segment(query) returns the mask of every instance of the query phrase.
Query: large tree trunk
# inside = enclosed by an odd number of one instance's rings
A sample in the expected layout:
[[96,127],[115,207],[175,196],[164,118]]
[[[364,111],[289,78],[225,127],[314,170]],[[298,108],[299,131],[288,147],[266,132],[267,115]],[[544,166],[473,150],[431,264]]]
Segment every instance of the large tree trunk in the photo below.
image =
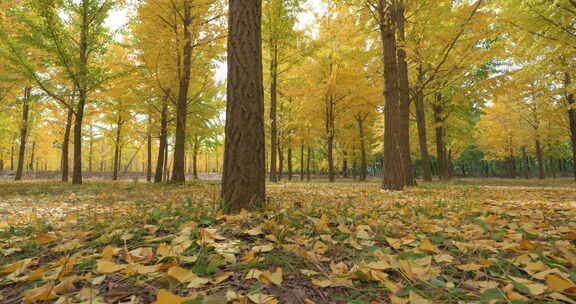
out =
[[388,190],[403,190],[406,180],[401,156],[402,152],[400,148],[400,143],[399,103],[398,72],[396,43],[394,21],[394,8],[388,7],[384,0],[379,0],[379,22],[383,54],[384,78],[384,97],[385,101],[384,114],[385,125],[384,128],[384,162],[383,166],[384,172],[383,177],[382,188]]
[[[575,101],[574,94],[571,92],[567,92],[566,97],[567,102],[568,106],[568,110],[567,113],[569,118],[570,138],[571,136],[572,154],[573,168],[574,178],[576,181],[576,114]],[[565,72],[565,87],[568,91],[568,89],[572,83],[572,81],[569,72]]]
[[419,145],[420,151],[421,163],[423,174],[423,179],[428,182],[432,181],[432,172],[430,159],[428,151],[427,138],[426,122],[424,104],[424,94],[420,89],[416,94],[415,100],[416,116],[417,125],[418,131]]
[[278,50],[274,40],[271,38],[270,54],[271,58],[270,69],[270,78],[271,76],[270,85],[270,119],[271,123],[270,130],[270,167],[269,180],[272,182],[277,182],[280,178],[276,171],[276,166],[278,146],[278,136],[277,113],[277,91],[278,69]]
[[540,140],[538,139],[536,139],[535,144],[536,154],[538,165],[539,173],[538,177],[540,178],[538,179],[545,179],[545,171],[544,164],[543,153]]
[[287,152],[287,156],[288,174],[288,180],[291,181],[292,181],[293,173],[292,152],[292,148],[290,147],[289,147]]
[[24,167],[26,148],[28,134],[29,124],[29,115],[30,105],[29,105],[31,93],[31,88],[27,86],[24,90],[24,94],[22,104],[22,116],[20,132],[20,143],[18,157],[17,169],[15,177],[16,181],[22,180]]
[[117,129],[115,141],[114,163],[113,168],[113,176],[112,180],[118,180],[118,176],[121,165],[120,153],[121,143],[121,134],[123,122],[120,113],[118,113],[117,125]]
[[361,116],[357,116],[356,119],[358,124],[360,139],[360,152],[361,160],[359,178],[360,181],[366,181],[367,175],[367,158],[365,138],[364,124],[364,120]]
[[440,180],[444,181],[448,181],[450,178],[448,160],[446,148],[445,143],[445,129],[443,125],[444,120],[443,113],[443,108],[439,103],[442,98],[440,94],[436,94],[437,104],[433,105],[434,120],[436,124],[435,130],[436,140],[436,148],[438,161],[438,165]]
[[79,65],[78,90],[78,101],[75,118],[74,127],[74,152],[72,183],[75,184],[82,184],[83,180],[82,173],[82,129],[85,106],[87,101],[88,88],[88,55],[90,51],[88,47],[89,31],[90,21],[88,16],[89,12],[89,2],[86,0],[82,0],[82,11],[81,26],[79,46]]
[[69,144],[72,124],[73,112],[72,108],[69,108],[68,110],[62,147],[61,162],[62,174],[61,178],[62,182],[68,182],[69,174]]
[[185,151],[186,129],[188,94],[190,81],[192,53],[192,37],[190,29],[192,22],[192,17],[191,13],[192,7],[191,0],[184,0],[183,11],[183,39],[184,43],[183,58],[181,77],[179,85],[179,92],[176,110],[176,128],[172,177],[171,181],[175,183],[185,183]]
[[252,210],[262,206],[265,199],[265,145],[264,122],[264,103],[262,65],[261,26],[262,0],[229,0],[228,67],[227,107],[225,134],[225,142],[224,163],[222,185],[222,196],[225,213],[237,213],[244,209]]
[[159,139],[159,144],[157,161],[156,170],[154,178],[154,183],[161,183],[163,179],[164,167],[166,166],[165,161],[165,155],[167,143],[167,127],[168,123],[167,119],[168,103],[168,96],[165,96],[162,104],[161,117],[161,125]]
[[399,95],[399,144],[401,152],[402,162],[404,171],[405,185],[412,186],[417,185],[412,165],[410,146],[410,106],[408,65],[406,59],[406,52],[404,48],[406,42],[405,33],[405,10],[403,2],[398,2],[398,8],[395,16],[398,35],[400,43],[397,51],[398,55]]

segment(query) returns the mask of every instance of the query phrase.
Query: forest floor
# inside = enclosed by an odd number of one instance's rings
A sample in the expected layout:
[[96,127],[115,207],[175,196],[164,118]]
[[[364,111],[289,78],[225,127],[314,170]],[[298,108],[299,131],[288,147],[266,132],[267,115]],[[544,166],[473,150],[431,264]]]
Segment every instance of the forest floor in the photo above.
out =
[[17,183],[0,180],[0,303],[187,303],[419,303],[576,303],[576,186],[568,179],[542,182],[492,179],[456,181],[447,185],[433,183],[398,192],[381,191],[376,183],[292,183],[268,185],[268,202],[266,210],[227,217],[218,212],[219,184],[212,182],[194,182],[183,186],[159,185],[131,182],[90,182],[82,186],[38,181]]

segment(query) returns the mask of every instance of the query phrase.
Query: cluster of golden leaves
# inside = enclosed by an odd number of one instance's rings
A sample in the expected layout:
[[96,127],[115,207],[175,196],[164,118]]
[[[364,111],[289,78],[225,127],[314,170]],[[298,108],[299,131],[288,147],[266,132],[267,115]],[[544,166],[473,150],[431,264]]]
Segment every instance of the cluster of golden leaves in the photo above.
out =
[[[337,303],[355,300],[362,303],[576,303],[576,201],[576,190],[508,187],[424,187],[396,193],[379,191],[375,184],[291,184],[269,187],[270,205],[260,212],[225,215],[212,210],[219,190],[215,186],[200,184],[187,187],[119,184],[103,184],[98,186],[102,194],[94,194],[94,188],[75,189],[75,194],[31,195],[25,201],[34,201],[49,209],[50,204],[63,208],[62,200],[69,199],[77,203],[97,202],[107,211],[82,214],[77,209],[62,218],[35,216],[42,223],[24,226],[3,221],[0,237],[0,301],[31,303],[47,302],[59,303],[252,303],[261,304],[284,303]],[[16,210],[24,198],[15,195],[5,198]],[[115,213],[109,212],[116,201]]]

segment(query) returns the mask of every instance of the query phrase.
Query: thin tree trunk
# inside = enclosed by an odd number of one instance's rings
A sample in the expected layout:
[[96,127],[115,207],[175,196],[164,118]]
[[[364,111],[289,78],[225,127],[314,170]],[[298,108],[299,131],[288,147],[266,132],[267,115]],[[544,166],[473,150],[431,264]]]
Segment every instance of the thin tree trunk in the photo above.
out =
[[226,213],[237,213],[244,209],[251,210],[263,205],[265,198],[265,181],[266,177],[265,166],[264,101],[262,63],[261,30],[262,0],[229,0],[228,66],[227,109],[225,136],[224,166],[223,170],[222,191],[223,206]]
[[530,179],[530,172],[529,159],[526,151],[526,147],[524,145],[522,148],[522,155],[524,166],[523,167],[524,176],[526,179]]
[[278,145],[278,136],[277,113],[277,93],[278,67],[277,63],[278,57],[278,50],[276,45],[274,39],[271,39],[270,54],[271,58],[270,69],[270,78],[271,76],[270,85],[270,122],[271,120],[270,135],[270,166],[269,181],[274,182],[279,181],[280,177],[276,171],[276,166]]
[[15,177],[16,181],[22,180],[24,167],[26,148],[28,134],[29,124],[29,115],[30,105],[29,105],[31,93],[31,87],[24,88],[24,94],[22,104],[22,115],[20,135],[20,143],[18,157],[17,169]]
[[397,52],[399,84],[399,118],[399,144],[401,152],[401,159],[404,172],[403,177],[405,178],[404,185],[413,186],[417,185],[412,165],[410,146],[410,108],[409,85],[408,65],[406,59],[406,52],[404,48],[406,42],[405,33],[405,11],[404,2],[398,2],[395,18],[396,27],[397,27],[399,43]]
[[112,180],[118,180],[118,176],[121,164],[120,165],[121,160],[120,158],[121,138],[123,121],[120,113],[118,113],[117,125],[117,129],[115,141],[114,163],[113,172],[113,176]]
[[68,182],[69,174],[69,146],[72,123],[73,113],[72,108],[69,108],[68,110],[62,147],[61,162],[62,174],[61,178],[62,182]]
[[385,101],[384,114],[385,125],[384,128],[384,170],[382,188],[388,190],[402,190],[405,185],[404,169],[401,157],[400,141],[399,104],[400,100],[398,81],[398,75],[397,54],[394,21],[394,9],[384,9],[387,4],[384,0],[380,0],[378,11],[380,16],[379,21],[380,30],[383,53],[382,57],[384,69],[384,97]]
[[304,141],[302,141],[300,152],[300,181],[304,181],[305,175],[305,171],[304,167],[305,165],[305,161],[304,156],[305,156],[304,152],[305,148],[304,145]]
[[192,56],[192,35],[190,29],[192,25],[192,16],[191,12],[192,8],[191,0],[184,0],[183,11],[183,42],[184,40],[183,60],[181,77],[179,87],[179,91],[176,115],[176,129],[174,150],[173,169],[172,177],[171,181],[175,183],[185,183],[185,152],[186,130],[187,107],[188,99],[188,93],[190,81]]
[[159,144],[157,161],[156,170],[154,178],[154,183],[161,183],[163,179],[163,176],[165,164],[165,157],[164,153],[166,152],[167,140],[167,128],[168,120],[167,122],[168,100],[168,96],[165,96],[162,104],[161,117],[161,124],[159,140]]
[[291,181],[292,181],[293,173],[292,152],[292,148],[290,147],[287,152],[287,156],[288,174],[288,180]]
[[361,160],[359,178],[360,181],[366,181],[367,177],[367,162],[366,143],[364,127],[364,118],[357,116],[356,119],[358,124],[360,139],[360,152]]
[[30,157],[29,169],[30,171],[34,171],[35,167],[35,155],[36,145],[36,141],[33,141],[32,144],[32,149]]
[[424,104],[424,95],[422,91],[417,91],[415,101],[416,114],[416,118],[418,131],[419,145],[420,151],[421,163],[423,174],[423,179],[428,182],[432,181],[432,174],[430,158],[428,150],[427,137],[426,122]]
[[535,143],[537,162],[538,160],[539,178],[540,179],[545,179],[545,171],[544,164],[543,153],[540,141],[539,139],[536,139]]
[[16,137],[14,137],[11,142],[10,151],[10,170],[13,171],[14,171],[14,163],[15,147]]
[[277,175],[277,181],[281,181],[283,176],[283,173],[284,157],[281,145],[278,145],[278,155],[279,165]]
[[198,136],[195,136],[195,138],[193,148],[193,156],[192,160],[193,170],[193,175],[194,179],[198,179],[198,163],[199,145],[200,145]]
[[151,115],[149,112],[148,118],[148,122],[147,143],[147,147],[146,178],[147,182],[151,182],[152,178],[152,120]]
[[169,164],[169,147],[168,142],[165,146],[164,157],[164,171],[163,176],[164,174],[163,181],[164,181],[168,182],[169,180],[170,162]]
[[306,173],[306,178],[309,183],[311,180],[311,170],[310,172],[311,166],[311,162],[312,150],[309,146],[307,149],[307,156]]
[[330,97],[326,97],[326,109],[325,118],[327,138],[327,148],[328,168],[328,172],[329,182],[335,182],[336,176],[334,160],[334,149],[335,127],[335,106],[334,101],[332,96],[328,96]]
[[450,180],[448,163],[447,154],[444,137],[445,137],[445,130],[443,124],[444,120],[443,116],[443,109],[441,105],[439,105],[440,101],[442,98],[440,94],[436,94],[437,104],[433,105],[434,119],[436,126],[435,130],[436,140],[436,148],[438,161],[438,165],[440,180],[445,181]]
[[90,123],[89,130],[90,128],[90,133],[89,152],[89,162],[88,171],[91,172],[92,172],[93,168],[93,123]]

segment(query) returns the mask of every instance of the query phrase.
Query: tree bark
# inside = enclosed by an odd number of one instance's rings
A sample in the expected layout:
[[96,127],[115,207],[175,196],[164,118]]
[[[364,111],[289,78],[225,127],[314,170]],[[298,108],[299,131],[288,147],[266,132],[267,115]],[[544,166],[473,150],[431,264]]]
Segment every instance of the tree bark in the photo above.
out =
[[415,102],[416,114],[416,118],[418,131],[419,145],[420,151],[421,163],[423,174],[423,179],[428,182],[432,181],[432,172],[430,159],[428,150],[427,139],[426,120],[425,116],[424,101],[424,94],[420,89],[416,94]]
[[89,161],[88,170],[90,173],[93,169],[93,123],[90,123],[89,130],[90,128],[90,133],[89,152]]
[[69,144],[72,124],[73,112],[70,107],[68,110],[63,141],[62,143],[61,166],[62,170],[62,174],[61,178],[62,182],[68,182],[69,174]]
[[525,146],[520,150],[522,150],[523,166],[523,171],[525,179],[530,179],[530,172],[529,159],[526,151],[526,147]]
[[276,45],[274,39],[271,39],[270,44],[270,54],[271,58],[270,69],[270,78],[271,76],[270,85],[270,119],[271,123],[270,132],[270,167],[269,180],[274,183],[280,179],[276,171],[276,167],[278,146],[278,136],[277,113],[277,95],[278,65],[277,61],[278,59],[278,50]]
[[154,183],[161,183],[163,180],[163,176],[165,164],[165,156],[164,154],[166,150],[167,142],[167,128],[168,120],[167,122],[168,100],[168,96],[165,96],[162,104],[161,117],[161,125],[160,129],[159,142],[158,155],[155,175],[154,179]]
[[147,182],[151,182],[152,178],[152,118],[150,113],[149,112],[148,118],[148,122],[147,143],[147,152],[146,173],[146,178]]
[[400,138],[399,105],[400,100],[398,81],[398,75],[397,54],[394,21],[394,7],[387,4],[384,0],[380,0],[378,9],[379,15],[379,23],[383,53],[382,57],[384,69],[384,97],[385,101],[384,112],[384,118],[385,122],[384,131],[384,162],[383,166],[384,172],[383,177],[382,188],[388,190],[401,190],[404,188],[406,179],[404,175],[404,170],[401,156],[402,152],[400,148]]
[[193,175],[194,179],[198,180],[198,162],[199,146],[200,144],[198,135],[197,137],[196,135],[194,140],[193,147],[193,158],[192,156]]
[[[569,118],[569,124],[571,141],[572,151],[573,170],[575,182],[576,180],[576,104],[573,92],[567,92],[566,97],[568,108],[567,114]],[[572,79],[568,71],[565,74],[565,87],[568,91],[568,89],[572,83]]]
[[278,155],[279,165],[277,175],[277,181],[281,181],[283,177],[284,163],[284,157],[281,145],[278,145]]
[[544,164],[543,153],[540,140],[538,139],[536,139],[535,143],[536,155],[538,163],[539,175],[539,179],[545,179],[545,171]]
[[114,164],[113,167],[113,176],[112,180],[118,180],[118,176],[121,165],[120,153],[121,143],[121,138],[123,122],[122,117],[120,113],[118,113],[117,126],[117,130],[115,140]]
[[412,165],[410,146],[410,106],[408,65],[406,59],[406,52],[404,48],[406,42],[405,33],[405,9],[403,1],[398,1],[397,10],[395,16],[395,22],[398,34],[398,38],[400,42],[397,50],[399,85],[399,133],[399,145],[401,152],[401,159],[404,172],[403,177],[405,178],[404,185],[413,186],[417,185],[414,172]]
[[14,135],[14,137],[11,142],[10,149],[10,170],[13,171],[14,171],[14,161],[15,149],[16,135]]
[[81,25],[79,45],[79,58],[78,93],[78,101],[75,118],[74,127],[74,152],[72,183],[75,184],[83,184],[82,169],[82,131],[84,111],[87,100],[88,88],[88,54],[90,51],[88,47],[90,19],[88,15],[89,11],[89,2],[86,0],[82,0],[81,19]]
[[20,132],[20,143],[18,157],[17,169],[15,177],[16,181],[22,180],[24,167],[26,148],[28,134],[29,124],[29,115],[30,105],[29,105],[31,94],[31,88],[27,86],[24,90],[24,94],[22,104],[22,116]]
[[32,149],[30,157],[29,169],[30,171],[34,171],[35,167],[35,155],[36,145],[36,141],[33,141],[32,144]]
[[185,158],[186,124],[187,116],[188,92],[190,83],[192,52],[192,35],[190,29],[192,22],[192,5],[190,0],[184,0],[183,11],[183,40],[184,42],[182,70],[180,79],[178,100],[176,108],[176,127],[174,151],[173,166],[173,171],[171,181],[175,183],[185,183],[185,172],[186,168],[185,163]]
[[309,146],[307,149],[307,156],[306,173],[306,178],[309,183],[311,180],[311,164],[312,150]]
[[445,181],[450,180],[449,168],[446,148],[445,143],[445,129],[443,125],[444,121],[443,112],[443,107],[439,103],[442,98],[441,94],[436,94],[437,104],[433,105],[434,120],[436,124],[435,130],[436,140],[436,149],[437,153],[439,174],[440,180]]
[[292,149],[293,148],[289,147],[287,152],[287,156],[288,174],[288,180],[291,181],[292,181],[293,175],[293,171],[292,154]]
[[367,156],[366,149],[364,125],[364,118],[360,116],[357,116],[356,119],[358,124],[360,140],[360,152],[361,160],[359,178],[360,181],[366,181],[367,177]]
[[304,181],[305,175],[304,167],[305,165],[305,161],[304,156],[305,156],[304,152],[305,148],[304,146],[304,142],[302,141],[300,152],[300,181]]
[[326,136],[327,144],[327,152],[328,168],[328,172],[329,182],[335,182],[336,174],[335,170],[334,157],[334,149],[335,127],[335,106],[334,101],[332,96],[328,96],[325,101],[326,111],[325,116],[326,130],[327,138]]
[[265,199],[265,181],[266,177],[265,166],[264,103],[262,65],[261,28],[262,0],[229,0],[228,45],[228,76],[224,163],[222,185],[222,199],[224,204],[223,208],[226,213],[238,213],[243,209],[252,210],[262,206]]

